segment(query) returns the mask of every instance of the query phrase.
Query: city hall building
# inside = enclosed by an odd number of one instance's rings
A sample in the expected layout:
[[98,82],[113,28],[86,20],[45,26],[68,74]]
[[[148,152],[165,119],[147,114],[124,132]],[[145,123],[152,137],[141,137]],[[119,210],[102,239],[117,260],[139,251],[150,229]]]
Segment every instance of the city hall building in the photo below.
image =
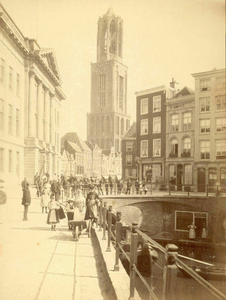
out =
[[60,137],[59,137],[61,101],[66,98],[61,88],[61,79],[55,55],[53,49],[41,48],[37,42],[33,39],[25,38],[21,32],[2,5],[0,5],[0,176],[7,184],[13,181],[20,183],[24,176],[29,182],[33,182],[34,174],[47,172],[52,176],[60,173]]

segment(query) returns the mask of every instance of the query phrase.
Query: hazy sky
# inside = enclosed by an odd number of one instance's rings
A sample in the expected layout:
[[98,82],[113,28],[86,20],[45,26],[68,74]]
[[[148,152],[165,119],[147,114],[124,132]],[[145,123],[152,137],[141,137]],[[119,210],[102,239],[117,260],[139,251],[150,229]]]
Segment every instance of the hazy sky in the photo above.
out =
[[212,70],[214,68],[225,68],[225,51],[224,47],[225,33],[225,0],[105,0],[0,0],[5,8],[25,37],[36,38],[41,48],[54,48],[63,83],[62,88],[68,99],[62,102],[62,134],[71,131],[76,131],[85,141],[86,137],[86,115],[90,110],[91,67],[90,63],[96,61],[97,22],[99,17],[105,14],[111,5],[115,14],[121,16],[124,22],[124,39],[123,50],[124,56],[123,63],[128,66],[128,111],[133,121],[135,121],[135,92],[164,84],[168,86],[173,76],[180,85],[176,87],[181,88],[186,85],[194,89],[194,81],[191,75],[193,73]]

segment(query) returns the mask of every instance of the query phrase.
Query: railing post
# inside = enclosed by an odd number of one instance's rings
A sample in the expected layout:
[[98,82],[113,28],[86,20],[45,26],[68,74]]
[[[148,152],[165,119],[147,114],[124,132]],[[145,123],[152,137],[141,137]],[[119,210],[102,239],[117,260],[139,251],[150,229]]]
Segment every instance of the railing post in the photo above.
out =
[[206,196],[208,196],[208,184],[206,187]]
[[99,208],[99,231],[102,231],[102,208],[103,206],[101,201]]
[[177,267],[175,263],[177,255],[178,248],[176,245],[172,244],[168,244],[166,247],[166,252],[167,250],[166,257],[166,265],[164,266],[163,279],[163,296],[162,300],[176,300],[177,298],[176,290],[177,278]]
[[108,215],[108,245],[106,251],[107,252],[111,252],[110,241],[111,243],[111,229],[112,225],[111,227],[112,223],[112,206],[109,206]]
[[135,300],[135,296],[134,298],[135,292],[135,286],[136,272],[133,266],[137,264],[137,251],[138,239],[138,235],[136,232],[136,230],[138,223],[132,223],[132,232],[131,236],[130,255],[130,295],[129,300]]
[[107,209],[106,205],[107,207],[107,202],[104,202],[103,213],[103,235],[102,240],[106,240],[106,219],[107,213]]
[[116,247],[115,262],[114,271],[119,271],[119,254],[120,250],[119,248],[119,244],[121,241],[121,230],[122,226],[121,221],[121,212],[117,212],[116,230]]

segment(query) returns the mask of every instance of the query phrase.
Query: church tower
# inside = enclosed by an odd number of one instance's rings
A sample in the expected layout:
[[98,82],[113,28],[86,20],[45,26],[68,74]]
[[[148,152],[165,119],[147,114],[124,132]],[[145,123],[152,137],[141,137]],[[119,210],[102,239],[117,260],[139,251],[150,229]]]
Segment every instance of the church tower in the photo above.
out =
[[121,151],[121,138],[130,126],[130,116],[127,115],[127,79],[128,69],[123,63],[123,20],[114,14],[112,8],[109,8],[106,14],[99,18],[98,23],[97,46],[97,62],[91,64],[91,111],[87,117],[87,139],[107,152],[112,148],[113,146],[116,152]]

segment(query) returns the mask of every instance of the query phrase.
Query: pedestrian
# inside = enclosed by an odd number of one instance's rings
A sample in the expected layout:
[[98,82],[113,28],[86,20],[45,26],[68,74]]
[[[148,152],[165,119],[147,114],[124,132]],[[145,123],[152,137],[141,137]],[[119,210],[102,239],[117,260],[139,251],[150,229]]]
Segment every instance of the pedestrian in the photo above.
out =
[[101,200],[100,200],[99,196],[95,191],[95,186],[93,185],[90,186],[91,191],[87,194],[86,201],[86,207],[85,220],[89,220],[91,221],[89,225],[90,227],[91,225],[93,229],[94,228],[97,226],[98,210],[98,205],[99,205]]
[[121,194],[122,185],[121,181],[118,181],[117,184],[117,194]]
[[[85,220],[86,206],[86,201],[84,196],[83,195],[82,190],[79,189],[77,192],[77,195],[74,200],[74,215],[73,220],[82,222],[81,221]],[[82,234],[86,228],[83,228],[83,226],[81,223],[80,230]],[[87,228],[87,225],[86,226]]]
[[113,181],[111,180],[109,185],[110,187],[110,193],[112,196],[113,192]]
[[58,211],[61,205],[57,202],[55,198],[55,194],[51,194],[50,198],[50,202],[48,203],[48,207],[49,211],[47,219],[47,224],[50,224],[51,226],[51,231],[56,231],[56,224],[60,222],[59,221]]
[[146,196],[148,189],[146,184],[143,180],[142,187],[142,188]]
[[47,179],[46,178],[46,182],[44,182],[42,194],[41,198],[41,202],[42,212],[43,214],[45,209],[45,213],[47,213],[47,210],[48,204],[50,200],[51,189],[50,191],[51,186]]
[[73,199],[69,199],[68,201],[67,199],[66,205],[66,209],[68,221],[68,230],[72,230],[72,226],[69,221],[73,220],[74,216],[74,201]]
[[109,187],[108,181],[106,179],[105,185],[105,189],[106,195],[108,195]]
[[130,180],[128,181],[127,182],[127,187],[126,194],[130,194],[131,188],[131,184]]
[[137,179],[135,183],[136,194],[139,194],[139,189],[140,185]]
[[100,179],[97,185],[98,191],[98,193],[101,195],[103,195],[102,185],[102,181]]
[[27,221],[28,220],[27,216],[28,212],[28,208],[31,202],[31,197],[29,188],[29,184],[27,180],[26,179],[25,177],[21,184],[23,193],[22,202],[21,204],[24,206],[24,212],[23,221]]

